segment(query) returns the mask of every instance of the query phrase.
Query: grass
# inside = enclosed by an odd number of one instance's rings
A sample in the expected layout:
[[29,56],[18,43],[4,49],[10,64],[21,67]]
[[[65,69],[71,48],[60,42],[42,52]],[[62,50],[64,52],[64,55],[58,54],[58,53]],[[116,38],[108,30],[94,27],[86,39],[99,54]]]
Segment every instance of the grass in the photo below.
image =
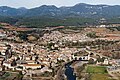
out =
[[100,66],[87,66],[87,73],[107,73],[106,67]]
[[4,75],[0,77],[0,80],[4,80],[11,75],[9,74],[11,73],[5,73]]
[[13,80],[16,76],[17,79],[21,79],[22,75],[21,75],[17,73],[6,72],[3,76],[0,76],[0,80]]
[[114,79],[110,79],[109,74],[107,72],[106,67],[102,66],[89,66],[91,65],[87,66],[86,72],[89,73],[90,73],[90,80],[112,80]]
[[107,74],[92,74],[91,76],[91,80],[112,80],[114,79],[109,79],[109,75]]

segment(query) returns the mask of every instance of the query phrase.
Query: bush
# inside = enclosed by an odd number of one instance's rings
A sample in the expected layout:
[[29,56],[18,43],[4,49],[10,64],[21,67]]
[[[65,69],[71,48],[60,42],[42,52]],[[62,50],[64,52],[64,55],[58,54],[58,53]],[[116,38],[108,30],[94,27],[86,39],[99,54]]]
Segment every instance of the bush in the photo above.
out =
[[88,33],[85,35],[91,38],[97,38],[96,33],[94,32],[89,32],[91,33]]

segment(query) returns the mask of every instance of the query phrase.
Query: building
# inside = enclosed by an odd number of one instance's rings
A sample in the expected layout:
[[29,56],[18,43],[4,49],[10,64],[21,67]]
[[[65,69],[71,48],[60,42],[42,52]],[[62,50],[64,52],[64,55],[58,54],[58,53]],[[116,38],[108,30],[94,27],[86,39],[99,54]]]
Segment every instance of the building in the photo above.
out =
[[108,65],[109,63],[108,59],[105,59],[103,63],[104,65]]
[[25,69],[37,69],[41,68],[41,65],[39,64],[24,64],[23,67]]

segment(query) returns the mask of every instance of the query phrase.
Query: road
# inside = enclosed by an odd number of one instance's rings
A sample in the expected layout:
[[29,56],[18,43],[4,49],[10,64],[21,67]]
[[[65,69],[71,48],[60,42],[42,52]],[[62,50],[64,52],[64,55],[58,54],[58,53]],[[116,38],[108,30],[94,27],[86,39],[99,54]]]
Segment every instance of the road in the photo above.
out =
[[55,79],[56,80],[64,80],[65,78],[65,74],[64,76],[65,71],[65,67],[64,69],[65,63],[63,63],[63,64],[59,69],[57,72]]

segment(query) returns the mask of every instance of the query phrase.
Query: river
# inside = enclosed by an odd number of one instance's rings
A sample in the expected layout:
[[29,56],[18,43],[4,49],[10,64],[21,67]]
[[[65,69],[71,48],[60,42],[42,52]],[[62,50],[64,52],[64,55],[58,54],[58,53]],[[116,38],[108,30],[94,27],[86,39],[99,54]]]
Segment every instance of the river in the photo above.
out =
[[74,62],[69,62],[71,63],[67,63],[65,66],[66,70],[65,71],[65,75],[67,76],[67,80],[76,80],[76,75],[74,75],[74,70],[70,65]]
[[88,61],[75,60],[71,62],[70,62],[65,65],[66,70],[65,71],[65,75],[67,76],[67,80],[76,80],[76,75],[74,73],[74,68],[71,67],[71,63],[72,64],[77,61],[77,64],[76,62],[74,66],[78,67],[76,66],[82,66],[84,64],[88,63]]

